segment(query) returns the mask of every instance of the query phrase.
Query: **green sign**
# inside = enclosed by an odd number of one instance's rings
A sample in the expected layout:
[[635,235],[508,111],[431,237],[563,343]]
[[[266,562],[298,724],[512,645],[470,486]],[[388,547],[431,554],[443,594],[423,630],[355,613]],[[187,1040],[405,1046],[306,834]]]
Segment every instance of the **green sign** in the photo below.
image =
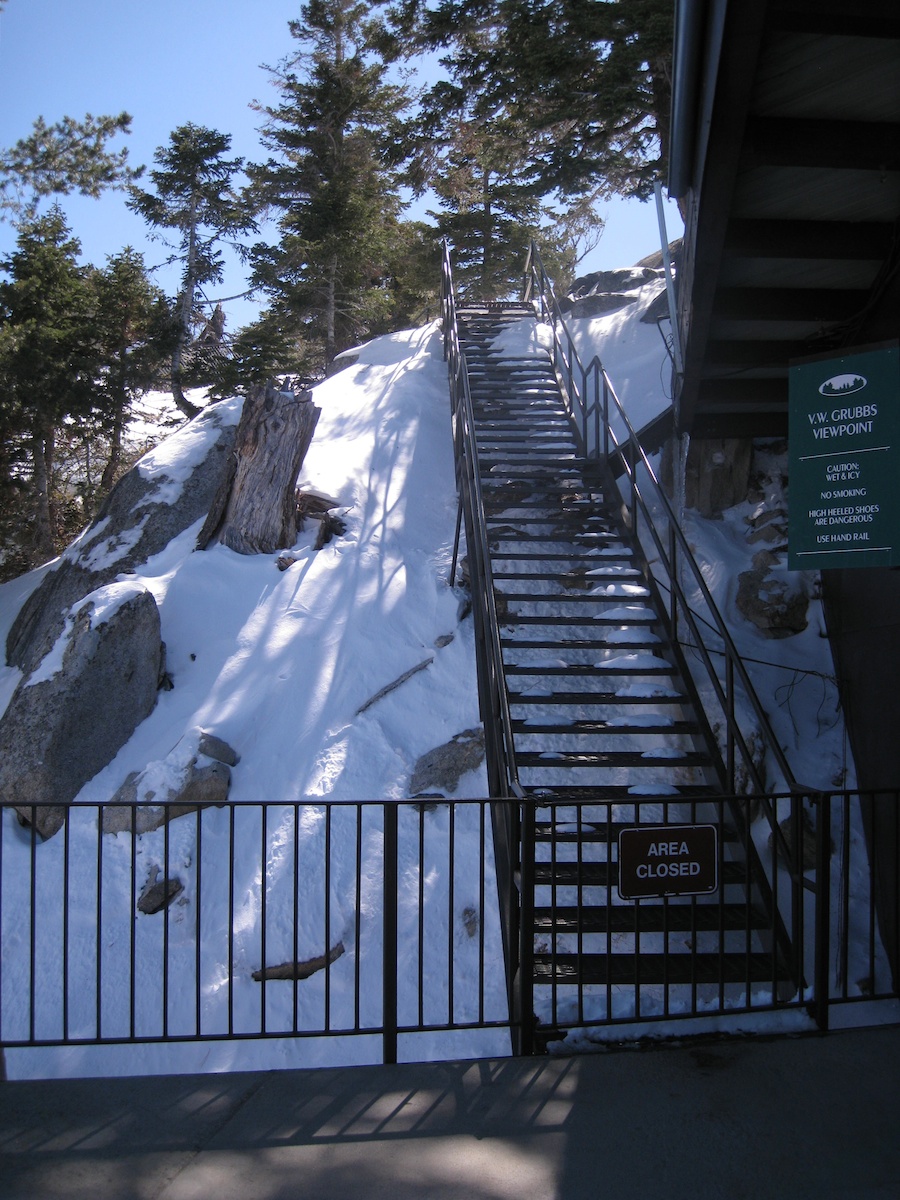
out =
[[851,351],[842,356],[798,361],[790,366],[789,459],[790,498],[789,509],[789,569],[822,569],[900,565],[900,346],[896,344]]

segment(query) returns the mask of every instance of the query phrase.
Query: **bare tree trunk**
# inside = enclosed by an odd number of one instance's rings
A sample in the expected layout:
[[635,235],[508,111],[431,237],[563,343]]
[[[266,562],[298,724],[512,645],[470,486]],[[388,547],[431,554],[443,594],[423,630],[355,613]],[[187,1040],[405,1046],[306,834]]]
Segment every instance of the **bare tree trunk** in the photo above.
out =
[[336,355],[336,313],[337,301],[336,292],[337,256],[334,255],[329,265],[325,311],[326,326],[325,343],[325,368],[326,374],[330,373],[331,366]]
[[121,393],[117,398],[110,443],[109,454],[103,470],[100,482],[100,492],[105,496],[115,483],[121,460],[122,443],[125,421],[125,412],[127,405],[127,397]]
[[312,438],[321,411],[311,403],[311,393],[307,392],[298,397],[277,391],[270,386],[256,388],[246,399],[236,436],[232,470],[222,484],[198,539],[198,548],[205,549],[214,539],[243,554],[270,553],[294,545],[297,533],[297,504],[295,492],[298,475]]
[[53,429],[36,419],[32,434],[32,488],[34,499],[34,514],[33,565],[38,565],[51,559],[55,553],[52,532],[52,518],[50,494],[50,483],[53,453]]
[[190,340],[190,326],[196,283],[197,263],[197,196],[193,195],[191,205],[188,251],[183,290],[179,299],[180,303],[178,336],[172,357],[171,370],[171,388],[174,402],[180,411],[189,418],[196,416],[202,410],[188,400],[183,391],[182,380],[184,352]]

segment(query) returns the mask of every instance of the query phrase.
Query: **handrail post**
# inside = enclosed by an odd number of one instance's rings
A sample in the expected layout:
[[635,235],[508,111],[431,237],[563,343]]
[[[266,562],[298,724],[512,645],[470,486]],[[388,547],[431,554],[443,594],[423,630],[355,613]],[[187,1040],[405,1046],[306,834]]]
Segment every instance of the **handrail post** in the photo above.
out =
[[581,393],[582,397],[581,416],[581,444],[584,457],[590,458],[590,447],[588,444],[588,373],[581,365],[581,361],[576,359],[577,364],[581,367]]
[[603,443],[604,457],[607,461],[609,457],[609,440],[610,436],[609,421],[609,383],[605,372],[602,372],[603,402],[602,414],[603,424]]
[[[814,994],[812,1016],[821,1032],[828,1031],[829,1025],[830,973],[829,969],[831,885],[830,877],[831,823],[831,797],[822,793],[810,797],[816,812],[815,830],[816,848]],[[798,855],[799,863],[798,870],[802,870],[802,852]]]
[[396,803],[384,803],[383,808],[383,913],[382,1017],[383,1062],[387,1064],[397,1063],[398,1021],[397,1009],[398,977],[398,951],[397,947],[398,925],[398,807]]
[[515,982],[515,1005],[510,1019],[518,1026],[518,1048],[521,1055],[530,1055],[534,1053],[533,993],[534,989],[534,889],[535,835],[535,804],[533,800],[521,800],[519,804],[521,832],[521,851],[519,877],[520,901],[519,959]]
[[[669,521],[669,568],[671,580],[677,579],[679,572],[677,554],[678,548],[673,523]],[[670,623],[671,631],[670,635],[673,642],[678,643],[678,589],[673,585],[670,589]]]
[[727,709],[725,714],[727,734],[726,739],[726,777],[729,790],[734,794],[736,779],[735,743],[734,729],[735,725],[734,665],[732,657],[728,655],[725,661],[726,680],[725,684]]

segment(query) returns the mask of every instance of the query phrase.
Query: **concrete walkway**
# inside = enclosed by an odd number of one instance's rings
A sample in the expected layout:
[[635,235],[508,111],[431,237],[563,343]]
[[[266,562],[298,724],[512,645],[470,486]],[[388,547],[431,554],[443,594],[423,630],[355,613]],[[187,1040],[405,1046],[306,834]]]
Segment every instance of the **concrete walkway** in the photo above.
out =
[[791,1039],[719,1042],[641,1051],[626,1050],[568,1059],[515,1059],[247,1074],[0,1084],[0,1196],[5,1200],[276,1200],[699,1200],[851,1200],[900,1198],[900,1028],[888,1028]]

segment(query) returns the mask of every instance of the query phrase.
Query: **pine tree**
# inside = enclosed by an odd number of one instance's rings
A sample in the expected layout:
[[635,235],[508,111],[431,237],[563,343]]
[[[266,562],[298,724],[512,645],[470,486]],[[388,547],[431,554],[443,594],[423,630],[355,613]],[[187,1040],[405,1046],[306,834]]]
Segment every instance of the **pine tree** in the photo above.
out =
[[181,290],[176,302],[178,334],[171,358],[171,385],[174,402],[186,416],[195,416],[199,410],[184,395],[186,355],[192,342],[197,293],[205,284],[221,281],[223,266],[220,242],[236,244],[239,237],[256,229],[254,217],[235,187],[235,180],[244,160],[223,158],[231,146],[231,136],[189,123],[172,132],[168,146],[158,148],[153,157],[157,167],[149,173],[155,192],[133,188],[129,205],[156,230],[173,230],[180,236],[173,260],[182,266]]
[[674,0],[398,0],[391,15],[396,53],[405,46],[413,50],[443,48],[452,60],[457,84],[471,96],[475,114],[490,114],[500,96],[507,112],[532,132],[534,179],[543,195],[577,196],[601,186],[605,192],[649,198],[656,180],[665,176],[669,126]]
[[462,114],[454,118],[448,140],[438,157],[439,167],[433,178],[432,189],[441,202],[441,211],[434,213],[440,235],[448,240],[453,250],[455,280],[460,291],[487,300],[504,298],[518,291],[530,238],[539,237],[546,214],[529,174],[529,162],[521,140],[506,120],[477,119]]
[[78,266],[79,243],[73,238],[57,205],[46,215],[21,226],[15,251],[2,265],[9,277],[0,284],[0,379],[3,385],[0,413],[4,434],[7,471],[17,462],[31,471],[28,487],[30,502],[29,565],[44,561],[56,552],[52,491],[55,443],[58,426],[64,419],[84,417],[94,404],[94,381],[98,367],[92,329],[92,295],[86,269]]
[[229,355],[220,365],[216,379],[210,390],[211,396],[224,397],[247,391],[255,385],[265,385],[277,375],[295,376],[303,387],[315,383],[320,375],[321,361],[314,348],[308,346],[284,318],[284,314],[265,308],[256,320],[239,330],[231,342]]
[[[109,258],[105,269],[92,271],[90,277],[95,299],[92,325],[102,368],[98,375],[94,403],[98,410],[98,424],[107,446],[105,463],[99,483],[99,495],[107,493],[117,478],[121,463],[123,436],[134,400],[157,384],[178,333],[170,308],[162,291],[150,282],[142,255],[127,246],[122,252]],[[92,482],[89,473],[84,486],[84,499],[89,508],[94,505]]]
[[405,103],[404,90],[387,82],[385,64],[374,50],[367,6],[354,0],[309,0],[288,27],[299,48],[270,73],[281,97],[276,105],[259,107],[264,116],[263,142],[272,155],[265,163],[248,169],[257,199],[278,212],[279,245],[255,247],[253,254],[254,280],[268,293],[270,317],[307,345],[320,347],[320,366],[327,370],[335,355],[384,319],[391,305],[390,289],[384,286],[385,268],[398,234],[399,198],[393,163],[398,139],[397,118]]
[[130,185],[141,173],[127,166],[127,147],[113,153],[107,144],[117,133],[130,133],[131,117],[124,112],[116,116],[103,116],[96,118],[88,113],[81,122],[67,116],[50,126],[40,117],[35,121],[31,134],[0,154],[0,220],[6,215],[16,222],[28,222],[36,217],[41,200],[47,197],[76,193],[97,198],[105,188],[122,188]]
[[536,130],[513,101],[508,79],[491,65],[503,61],[507,51],[507,30],[487,7],[475,21],[467,8],[460,22],[452,21],[446,33],[448,47],[440,62],[450,77],[429,89],[414,127],[415,175],[420,190],[428,186],[441,202],[441,212],[434,213],[439,231],[452,245],[456,281],[461,290],[488,300],[518,293],[529,243],[533,238],[554,262],[577,223],[565,213],[570,204],[576,208],[586,233],[603,224],[596,215],[591,219],[580,199],[568,197],[566,205],[553,205],[541,166],[555,149],[551,135]]

